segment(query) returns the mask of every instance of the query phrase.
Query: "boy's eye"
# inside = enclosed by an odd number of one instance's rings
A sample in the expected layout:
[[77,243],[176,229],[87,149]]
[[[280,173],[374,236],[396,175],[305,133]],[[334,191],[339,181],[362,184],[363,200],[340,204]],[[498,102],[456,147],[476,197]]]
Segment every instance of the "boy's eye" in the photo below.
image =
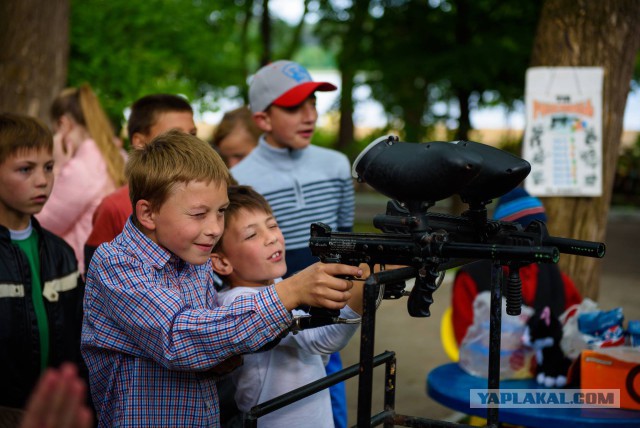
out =
[[29,173],[32,169],[32,167],[28,166],[23,166],[25,167],[21,167],[17,170],[21,173]]
[[298,105],[289,107],[281,107],[281,109],[282,109],[289,113],[294,113],[301,109],[301,104]]
[[54,167],[53,163],[49,163],[51,164],[46,164],[44,168],[46,172],[52,172]]
[[250,234],[244,238],[246,239],[244,240],[249,240],[255,237],[256,235],[256,233],[252,233]]

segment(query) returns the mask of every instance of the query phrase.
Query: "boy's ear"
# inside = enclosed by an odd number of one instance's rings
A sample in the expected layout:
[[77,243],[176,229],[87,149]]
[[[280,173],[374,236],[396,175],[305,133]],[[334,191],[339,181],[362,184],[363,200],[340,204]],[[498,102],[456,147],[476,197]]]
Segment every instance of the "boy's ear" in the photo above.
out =
[[228,276],[233,272],[233,268],[231,264],[227,258],[221,253],[213,252],[210,256],[212,263],[213,270],[217,273],[223,276]]
[[135,132],[131,138],[131,144],[134,149],[139,149],[143,148],[147,140],[146,136],[138,132]]
[[134,213],[139,223],[144,227],[149,230],[156,230],[155,220],[155,216],[150,203],[146,200],[142,199],[136,202]]
[[263,111],[264,112],[258,112],[253,114],[253,117],[254,121],[259,128],[264,132],[270,132],[271,130],[271,122],[269,114],[267,112]]

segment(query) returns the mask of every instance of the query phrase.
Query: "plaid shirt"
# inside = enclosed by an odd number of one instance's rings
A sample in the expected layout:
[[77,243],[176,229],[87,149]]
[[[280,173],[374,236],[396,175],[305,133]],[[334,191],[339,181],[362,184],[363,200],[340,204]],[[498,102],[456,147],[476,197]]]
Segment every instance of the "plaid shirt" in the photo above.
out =
[[254,297],[241,297],[229,306],[219,306],[210,262],[200,266],[190,265],[148,239],[128,220],[123,232],[111,242],[101,245],[95,253],[87,274],[82,335],[82,353],[88,367],[91,393],[100,426],[189,427],[219,427],[219,411],[215,378],[207,371],[230,356],[257,350],[280,334],[291,323],[291,315],[280,302],[273,286]]

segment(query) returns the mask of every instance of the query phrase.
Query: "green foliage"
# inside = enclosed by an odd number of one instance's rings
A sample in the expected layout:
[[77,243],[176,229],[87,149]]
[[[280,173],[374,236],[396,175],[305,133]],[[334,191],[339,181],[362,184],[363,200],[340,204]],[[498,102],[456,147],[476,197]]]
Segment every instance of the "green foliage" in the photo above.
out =
[[[311,68],[339,68],[356,76],[355,85],[366,83],[372,88],[372,97],[382,103],[391,127],[399,129],[405,141],[421,141],[433,125],[456,116],[455,105],[461,91],[468,91],[477,106],[509,102],[522,97],[525,71],[537,21],[539,2],[521,2],[514,0],[360,0],[349,2],[329,0],[309,0],[309,7],[320,19],[316,25],[302,25],[299,43],[293,26],[272,18],[273,61],[295,48],[293,58]],[[258,68],[262,47],[259,28],[262,0],[71,0],[71,42],[68,85],[89,82],[96,90],[113,122],[121,125],[125,108],[142,95],[161,92],[184,94],[198,109],[216,109],[220,97],[238,100],[246,97],[248,75]],[[353,157],[377,135],[385,134],[387,130],[382,129],[345,149]],[[334,146],[337,137],[332,132],[316,133],[316,145]],[[446,108],[433,109],[438,103]]]
[[315,42],[314,44],[308,44],[301,46],[297,53],[293,56],[292,60],[304,65],[306,67],[310,69],[335,69],[336,67],[335,55]]
[[314,132],[312,139],[312,144],[322,147],[331,148],[335,147],[336,139],[337,139],[336,132],[330,129],[323,128],[317,127]]
[[632,84],[632,90],[638,90],[640,87],[640,53],[636,54],[636,59],[633,76],[631,84]]
[[499,147],[500,149],[510,153],[521,158],[522,154],[522,139],[518,139],[516,140],[508,140],[502,141]]
[[[71,0],[71,42],[68,83],[72,86],[87,81],[95,88],[114,123],[122,123],[124,109],[140,96],[161,92],[182,94],[203,109],[215,109],[220,97],[242,99],[246,91],[247,76],[259,67],[260,47],[258,21],[254,16],[253,0]],[[274,19],[274,34],[285,34],[290,27]],[[274,44],[274,51],[282,51],[283,37],[279,37]],[[242,32],[247,9],[251,14],[247,31]]]
[[[540,2],[523,2],[515,0],[442,0],[438,1],[408,0],[375,0],[345,4],[326,0],[321,2],[322,19],[318,27],[318,33],[328,47],[338,43],[356,43],[357,47],[348,59],[350,65],[356,64],[365,77],[364,81],[372,88],[373,97],[382,104],[391,121],[402,124],[406,139],[417,142],[431,125],[457,116],[457,105],[460,97],[473,99],[472,108],[503,103],[508,105],[524,96],[524,79],[539,13]],[[350,21],[354,17],[355,4],[368,3],[369,11],[362,36],[354,39],[345,37]],[[438,110],[433,107],[438,103],[445,108]]]

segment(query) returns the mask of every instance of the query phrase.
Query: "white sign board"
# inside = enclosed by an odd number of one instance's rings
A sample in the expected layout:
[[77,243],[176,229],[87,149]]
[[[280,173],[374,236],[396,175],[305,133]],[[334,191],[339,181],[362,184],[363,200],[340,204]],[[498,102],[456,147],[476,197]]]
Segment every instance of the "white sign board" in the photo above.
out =
[[599,67],[535,67],[527,70],[525,95],[526,109],[526,124],[523,148],[523,158],[531,163],[531,172],[525,181],[525,188],[534,196],[583,196],[594,197],[602,195],[602,103],[603,69]]

